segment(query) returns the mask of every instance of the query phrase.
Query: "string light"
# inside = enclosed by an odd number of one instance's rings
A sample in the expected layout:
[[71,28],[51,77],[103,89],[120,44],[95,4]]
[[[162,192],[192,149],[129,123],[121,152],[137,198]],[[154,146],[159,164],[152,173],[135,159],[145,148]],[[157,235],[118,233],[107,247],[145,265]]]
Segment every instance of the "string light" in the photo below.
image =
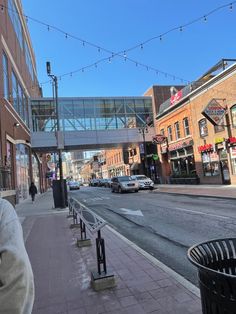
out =
[[233,8],[233,4],[231,2],[229,8],[232,12]]
[[142,45],[141,43],[140,48],[143,49],[143,44]]
[[50,28],[48,24],[47,26],[47,30],[50,31]]
[[204,16],[204,22],[207,22],[207,18],[208,17]]
[[66,32],[65,36],[66,40],[68,38],[68,34]]
[[180,30],[181,33],[183,31],[183,27],[181,25],[179,30]]

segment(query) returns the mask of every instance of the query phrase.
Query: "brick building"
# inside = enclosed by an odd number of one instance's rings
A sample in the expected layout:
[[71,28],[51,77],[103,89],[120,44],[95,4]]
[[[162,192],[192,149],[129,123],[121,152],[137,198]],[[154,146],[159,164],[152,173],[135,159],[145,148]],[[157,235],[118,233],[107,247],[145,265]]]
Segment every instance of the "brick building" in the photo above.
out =
[[[163,179],[166,183],[171,175],[171,182],[175,183],[187,183],[190,178],[197,174],[202,184],[236,184],[236,133],[235,129],[236,125],[236,67],[235,60],[223,59],[208,71],[195,82],[187,86],[182,90],[177,92],[181,95],[173,104],[170,99],[161,105],[157,118],[156,129],[157,133],[162,133],[168,139],[162,144],[160,144],[159,156],[162,162],[162,169]],[[217,121],[214,126],[211,121]],[[186,178],[181,182],[180,178]]]
[[[34,54],[26,22],[22,12],[22,8],[20,0],[3,0],[2,4],[0,24],[0,102],[1,106],[0,123],[0,143],[1,147],[0,154],[0,179],[1,197],[7,198],[13,203],[21,201],[28,196],[28,187],[34,173],[39,188],[40,183],[39,176],[39,165],[43,162],[37,155],[33,159],[30,144],[30,136],[29,103],[30,97],[37,97],[41,96],[41,91],[37,79],[36,66]],[[32,161],[37,165],[32,168]]]

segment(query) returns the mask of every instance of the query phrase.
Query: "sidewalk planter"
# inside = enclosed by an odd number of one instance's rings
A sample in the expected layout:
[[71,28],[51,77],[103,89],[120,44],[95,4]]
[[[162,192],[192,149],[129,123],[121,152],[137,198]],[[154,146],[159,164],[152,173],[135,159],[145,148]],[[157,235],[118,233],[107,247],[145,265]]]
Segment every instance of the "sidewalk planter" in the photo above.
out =
[[191,263],[195,265],[198,269],[198,273],[201,296],[203,314],[236,314],[236,238],[229,238],[227,239],[219,239],[206,242],[191,247],[188,251],[188,257]]
[[198,177],[170,177],[170,184],[188,184],[186,185],[191,184],[199,184],[200,182],[200,178]]

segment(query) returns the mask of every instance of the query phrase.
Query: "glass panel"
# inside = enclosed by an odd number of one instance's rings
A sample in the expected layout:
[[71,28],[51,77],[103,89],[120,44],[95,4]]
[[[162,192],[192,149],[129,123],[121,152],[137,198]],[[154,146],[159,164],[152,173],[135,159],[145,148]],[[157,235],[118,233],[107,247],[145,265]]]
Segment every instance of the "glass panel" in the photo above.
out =
[[8,67],[8,61],[6,55],[3,53],[2,61],[3,65],[3,86],[4,98],[9,99],[9,84]]
[[231,118],[233,127],[236,127],[236,105],[235,105],[230,109],[231,111]]

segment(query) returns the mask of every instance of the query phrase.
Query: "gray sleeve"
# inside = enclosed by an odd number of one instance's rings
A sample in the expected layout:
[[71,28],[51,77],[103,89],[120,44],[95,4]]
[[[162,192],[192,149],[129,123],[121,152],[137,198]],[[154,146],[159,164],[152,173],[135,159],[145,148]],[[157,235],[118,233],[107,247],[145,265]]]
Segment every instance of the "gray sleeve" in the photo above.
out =
[[23,237],[22,228],[14,209],[10,203],[1,200],[0,207],[1,207],[0,224],[0,313],[3,314],[9,313],[14,314],[31,314],[34,300],[34,285],[32,269],[25,247]]

